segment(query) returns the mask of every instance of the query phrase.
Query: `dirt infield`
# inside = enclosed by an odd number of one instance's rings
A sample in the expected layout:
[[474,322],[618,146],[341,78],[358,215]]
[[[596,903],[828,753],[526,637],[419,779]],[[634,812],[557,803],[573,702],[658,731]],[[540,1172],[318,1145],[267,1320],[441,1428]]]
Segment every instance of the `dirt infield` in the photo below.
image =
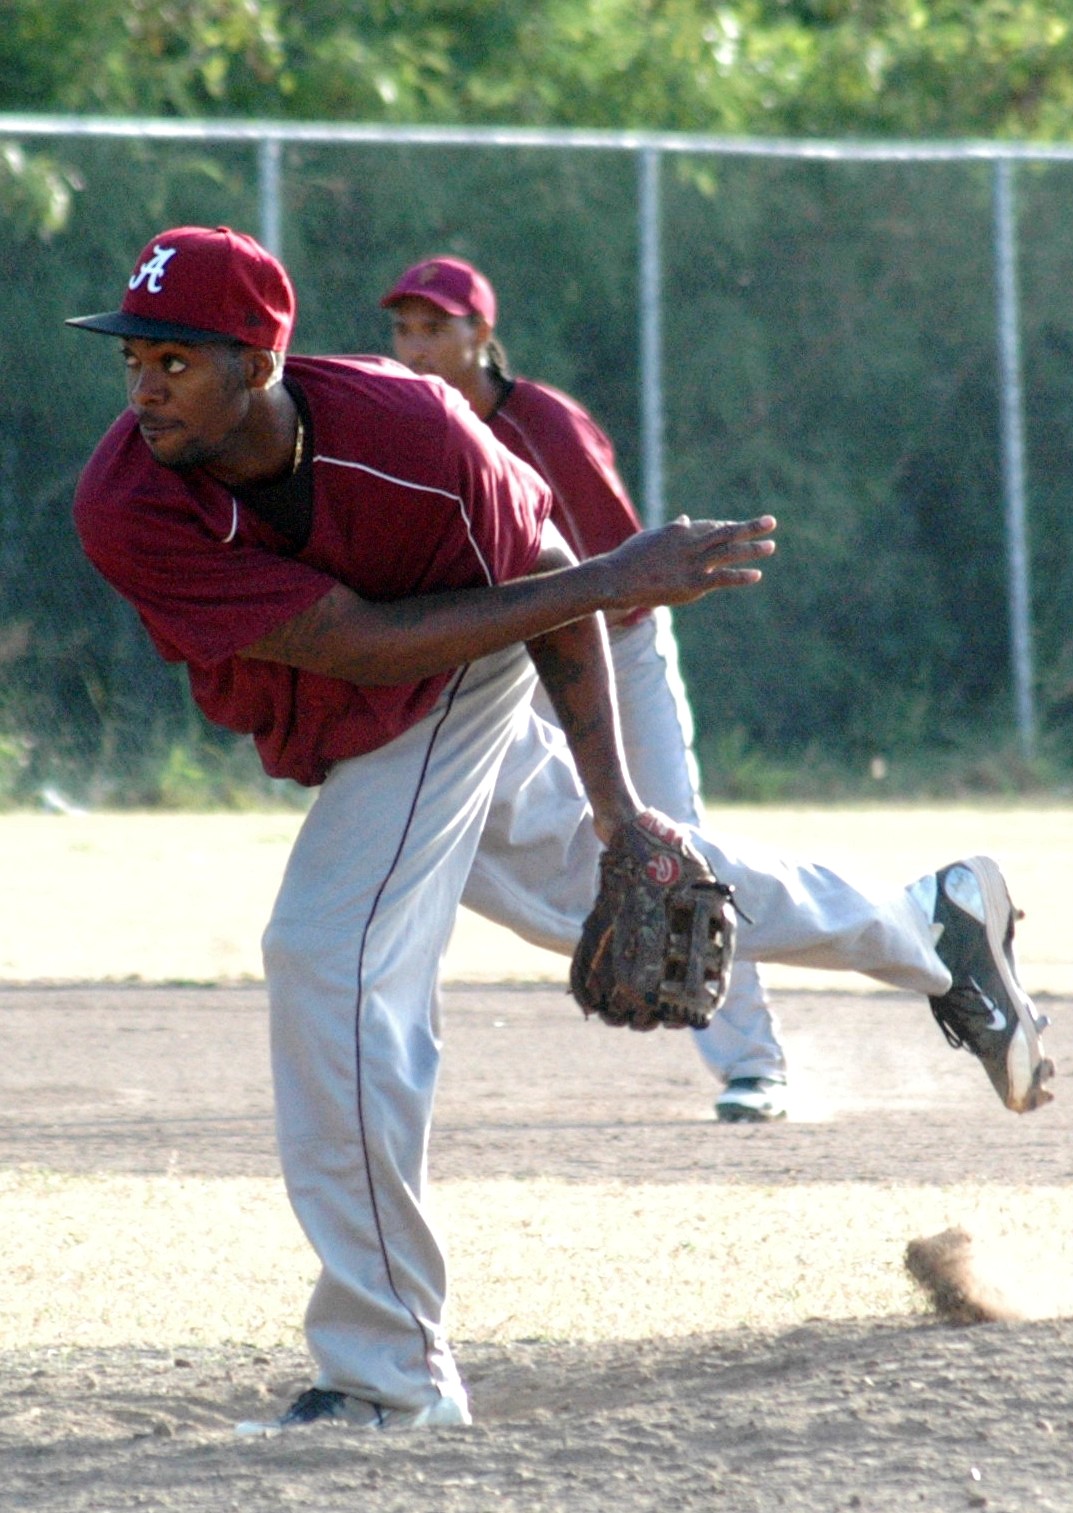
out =
[[[710,1115],[713,1086],[684,1035],[633,1036],[584,1022],[557,987],[450,984],[445,992],[446,1054],[430,1164],[454,1270],[453,1337],[476,1413],[473,1429],[391,1437],[317,1428],[278,1440],[237,1441],[233,1421],[275,1410],[309,1379],[297,1325],[312,1269],[279,1191],[268,1080],[263,987],[0,987],[0,1260],[4,1273],[0,1339],[7,1389],[0,1412],[0,1510],[83,1513],[377,1509],[377,1513],[590,1513],[673,1508],[802,1513],[1068,1509],[1073,1505],[1070,1280],[1073,1027],[1066,998],[1044,1001],[1059,1069],[1056,1104],[1023,1120],[1003,1112],[971,1057],[948,1050],[922,1003],[891,992],[782,993],[779,1003],[794,1073],[794,1119],[777,1128],[717,1127]],[[1036,1316],[1029,1322],[954,1329],[929,1316],[903,1273],[900,1254],[912,1236],[961,1221],[992,1239]]]

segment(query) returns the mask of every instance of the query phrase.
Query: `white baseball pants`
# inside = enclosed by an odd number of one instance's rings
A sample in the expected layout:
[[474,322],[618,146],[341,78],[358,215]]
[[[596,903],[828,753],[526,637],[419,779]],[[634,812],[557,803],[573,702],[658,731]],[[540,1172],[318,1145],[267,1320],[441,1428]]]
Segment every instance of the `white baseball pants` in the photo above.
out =
[[[509,753],[519,782],[542,794],[549,781],[572,815],[575,829],[562,825],[553,850],[527,849],[525,804],[519,805],[519,862],[511,892],[491,916],[509,924],[538,917],[561,938],[577,917],[549,903],[564,878],[555,865],[582,868],[591,894],[599,848],[572,769],[530,736],[533,669],[522,648],[473,664],[456,678],[428,717],[383,749],[337,765],[320,791],[296,841],[264,939],[279,1147],[289,1200],[322,1265],[305,1321],[320,1384],[390,1407],[411,1408],[463,1392],[445,1333],[446,1265],[426,1207],[427,1153],[440,1053],[438,967],[468,881],[501,763]],[[741,923],[738,946],[745,960],[778,960],[862,971],[903,989],[942,994],[951,980],[934,951],[926,915],[906,892],[871,891],[821,866],[722,850],[698,835],[718,875],[734,885],[752,924]],[[529,769],[517,756],[522,747],[531,754]]]

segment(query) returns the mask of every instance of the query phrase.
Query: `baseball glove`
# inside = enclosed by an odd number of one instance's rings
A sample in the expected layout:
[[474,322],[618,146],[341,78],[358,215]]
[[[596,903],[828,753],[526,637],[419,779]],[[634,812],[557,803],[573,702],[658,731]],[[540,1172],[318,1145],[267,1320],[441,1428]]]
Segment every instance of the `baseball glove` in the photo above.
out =
[[734,946],[735,926],[731,888],[718,882],[704,858],[689,841],[683,829],[656,811],[646,810],[615,832],[601,857],[599,890],[571,963],[570,988],[587,1017],[596,1013],[606,1024],[646,1031],[660,1026],[705,1028],[725,997]]

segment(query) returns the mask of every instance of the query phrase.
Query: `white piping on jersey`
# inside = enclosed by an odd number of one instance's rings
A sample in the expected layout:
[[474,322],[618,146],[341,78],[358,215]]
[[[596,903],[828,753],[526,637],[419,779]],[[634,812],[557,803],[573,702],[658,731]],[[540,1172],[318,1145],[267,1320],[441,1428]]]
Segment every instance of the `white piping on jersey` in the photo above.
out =
[[232,496],[231,500],[233,513],[231,527],[229,532],[222,540],[222,544],[229,544],[235,539],[238,530],[239,512],[237,500]]
[[552,474],[543,457],[540,447],[536,444],[522,424],[502,408],[494,418],[502,421],[511,427],[518,434],[537,463],[537,470],[552,492],[564,520],[568,524],[572,537],[570,544],[578,558],[582,559],[588,555],[584,547],[576,519],[569,507],[567,500],[558,492],[552,481]]
[[475,555],[488,583],[495,583],[494,577],[475,537],[470,516],[467,512],[464,501],[460,495],[447,490],[391,475],[365,464],[315,453],[312,462],[339,466],[360,471],[407,489],[438,495],[453,502],[457,507],[464,523],[467,535]]

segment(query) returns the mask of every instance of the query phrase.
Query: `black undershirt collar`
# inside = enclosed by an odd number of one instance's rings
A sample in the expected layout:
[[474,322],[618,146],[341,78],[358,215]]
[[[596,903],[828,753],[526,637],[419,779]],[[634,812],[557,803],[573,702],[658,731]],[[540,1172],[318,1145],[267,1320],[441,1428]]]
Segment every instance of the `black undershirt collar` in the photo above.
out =
[[295,551],[301,551],[309,541],[313,520],[313,461],[314,449],[313,422],[309,406],[302,389],[294,379],[284,376],[283,383],[298,409],[304,429],[304,443],[302,456],[298,469],[286,477],[269,483],[248,485],[231,491],[237,500],[286,538]]

